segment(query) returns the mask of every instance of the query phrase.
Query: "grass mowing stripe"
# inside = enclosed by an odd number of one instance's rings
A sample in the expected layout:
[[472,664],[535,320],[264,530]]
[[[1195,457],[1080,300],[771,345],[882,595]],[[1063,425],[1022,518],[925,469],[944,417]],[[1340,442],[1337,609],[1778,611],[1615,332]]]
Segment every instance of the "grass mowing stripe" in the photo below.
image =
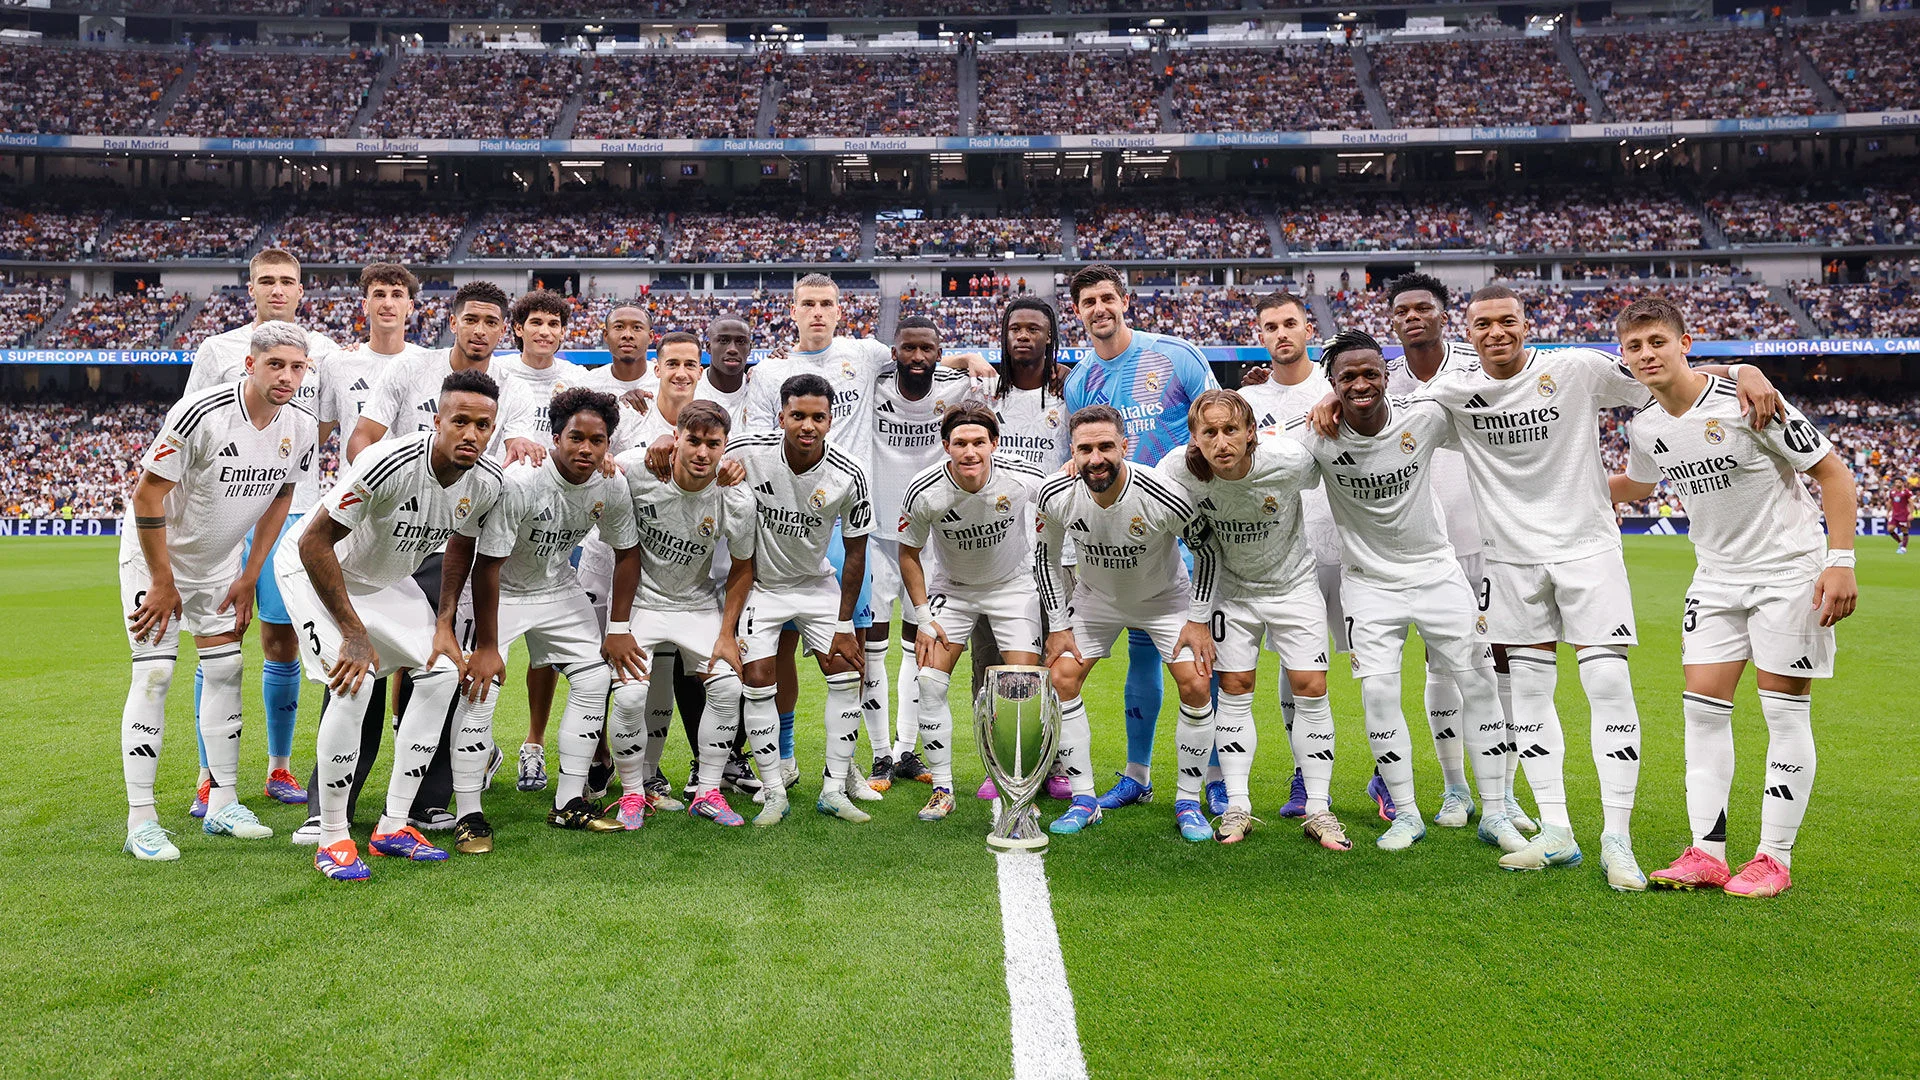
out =
[[996,855],[1005,950],[1006,979],[1010,1005],[1014,1080],[1085,1080],[1087,1073],[1078,1035],[1073,996],[1067,980],[1047,882],[1044,856],[1030,852],[1003,852]]

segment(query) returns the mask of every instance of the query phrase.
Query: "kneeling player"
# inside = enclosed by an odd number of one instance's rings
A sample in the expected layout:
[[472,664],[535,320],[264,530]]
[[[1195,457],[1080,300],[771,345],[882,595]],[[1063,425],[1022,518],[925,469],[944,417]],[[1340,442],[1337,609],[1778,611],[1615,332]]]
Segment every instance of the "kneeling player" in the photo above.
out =
[[[1615,501],[1642,500],[1664,479],[1686,506],[1698,567],[1685,596],[1682,624],[1687,809],[1695,841],[1672,865],[1648,876],[1653,885],[1673,888],[1721,887],[1736,897],[1772,897],[1790,888],[1791,850],[1806,810],[1817,766],[1809,706],[1812,679],[1832,677],[1837,623],[1852,613],[1857,599],[1852,532],[1856,494],[1851,473],[1818,430],[1795,409],[1786,407],[1784,419],[1756,430],[1743,419],[1732,381],[1687,367],[1690,344],[1679,309],[1659,297],[1635,301],[1616,319],[1623,358],[1634,377],[1651,389],[1655,401],[1636,414],[1629,427],[1631,449],[1626,473],[1610,478]],[[1731,721],[1733,694],[1748,660],[1753,662],[1769,741],[1763,783],[1758,854],[1732,876],[1726,856],[1728,802],[1735,760]],[[1805,473],[1820,485],[1821,506],[1817,507],[1796,473]],[[1840,528],[1822,530],[1821,513]]]
[[252,598],[272,545],[257,544],[242,563],[242,542],[257,525],[261,536],[277,536],[291,506],[293,486],[311,470],[317,433],[315,417],[291,402],[308,372],[307,334],[289,322],[267,321],[252,328],[243,379],[190,394],[174,405],[146,454],[121,533],[120,577],[132,655],[132,681],[123,712],[122,753],[129,808],[125,850],[142,860],[169,862],[181,854],[157,821],[153,790],[165,718],[165,700],[173,676],[182,626],[193,635],[205,678],[197,718],[210,770],[205,834],[268,838],[273,832],[237,799],[242,679],[241,640],[251,616]]
[[[616,562],[608,635],[608,653],[620,670],[608,733],[624,793],[612,813],[624,828],[639,828],[661,797],[642,788],[655,772],[663,738],[652,739],[647,722],[652,656],[665,659],[660,650],[677,649],[681,664],[703,681],[704,699],[696,741],[695,793],[687,812],[728,827],[745,824],[719,790],[740,723],[741,665],[737,629],[753,579],[755,512],[753,495],[744,484],[729,486],[717,480],[732,423],[725,409],[710,401],[690,401],[678,408],[671,471],[667,479],[656,478],[645,466],[645,444],[622,455],[626,499],[637,525],[640,561],[628,569]],[[711,576],[715,551],[724,540],[732,561],[722,597],[714,592]],[[769,731],[760,748],[762,770],[778,770],[777,744]],[[670,685],[674,678],[670,661],[653,675]]]
[[1209,528],[1219,569],[1214,612],[1204,629],[1216,643],[1220,690],[1215,738],[1228,800],[1215,835],[1226,844],[1244,839],[1252,824],[1249,779],[1257,740],[1252,711],[1258,657],[1262,638],[1276,645],[1296,709],[1289,734],[1304,786],[1306,835],[1330,850],[1349,850],[1352,845],[1328,804],[1335,746],[1332,716],[1327,697],[1328,627],[1313,554],[1303,537],[1301,492],[1319,485],[1313,459],[1296,441],[1282,437],[1258,441],[1253,410],[1241,394],[1211,389],[1199,395],[1187,415],[1191,441],[1183,453],[1169,456],[1160,467],[1181,487]]
[[[347,802],[359,756],[360,724],[376,680],[405,667],[413,671],[413,691],[400,717],[386,808],[370,840],[373,854],[423,861],[448,858],[407,823],[408,808],[432,757],[461,678],[461,652],[450,634],[437,634],[434,610],[410,575],[453,534],[476,538],[501,494],[501,467],[482,456],[494,430],[500,390],[485,373],[465,369],[444,377],[433,429],[367,446],[335,487],[277,549],[274,563],[284,598],[307,651],[309,678],[327,683],[328,699],[318,728],[320,838],[313,865],[330,879],[361,880],[370,875],[348,833]],[[458,604],[442,583],[442,611]]]
[[492,851],[492,832],[480,808],[487,764],[493,752],[492,722],[505,656],[517,639],[526,638],[530,667],[553,667],[568,678],[568,695],[559,735],[560,773],[547,823],[560,828],[615,831],[618,825],[602,821],[584,796],[587,773],[604,725],[611,677],[602,653],[603,635],[591,601],[569,563],[577,543],[597,526],[618,562],[637,560],[637,535],[623,480],[602,473],[610,438],[620,419],[613,395],[574,387],[553,395],[546,409],[554,440],[542,464],[523,461],[505,471],[500,499],[475,543],[457,537],[448,543],[446,588],[458,593],[472,568],[472,590],[457,611],[443,606],[439,632],[457,635],[474,650],[467,663],[468,694],[457,710],[453,778],[457,814],[455,846],[462,854]]
[[[1075,834],[1102,818],[1091,775],[1091,729],[1080,692],[1088,675],[1123,629],[1136,629],[1147,634],[1176,680],[1181,703],[1177,740],[1180,767],[1174,814],[1182,836],[1199,843],[1214,837],[1198,801],[1214,737],[1209,674],[1200,661],[1212,661],[1213,643],[1203,626],[1210,613],[1214,569],[1203,522],[1173,484],[1153,469],[1128,462],[1124,418],[1111,406],[1091,405],[1076,411],[1068,421],[1075,473],[1050,479],[1038,497],[1040,539],[1036,549],[1037,576],[1050,627],[1044,656],[1062,709],[1061,756],[1074,793],[1070,808],[1050,825],[1050,832]],[[1061,545],[1071,534],[1079,555],[1077,579],[1069,598],[1061,563]],[[1192,587],[1177,543],[1183,532],[1189,533],[1196,560]]]
[[[1040,608],[1033,584],[1029,535],[1033,498],[1047,477],[1015,454],[998,454],[999,424],[994,412],[981,405],[965,405],[949,410],[940,422],[941,439],[948,460],[922,471],[905,489],[899,523],[899,576],[912,609],[909,621],[918,628],[915,644],[919,693],[918,725],[934,792],[918,817],[925,822],[941,820],[953,811],[952,720],[948,697],[951,673],[981,617],[988,621],[1006,664],[1035,665],[1040,659]],[[930,580],[921,556],[930,542],[938,557]]]
[[1360,331],[1341,332],[1324,347],[1323,360],[1339,402],[1342,420],[1333,438],[1311,435],[1305,440],[1326,485],[1343,552],[1342,606],[1349,622],[1354,674],[1360,681],[1368,735],[1380,776],[1389,788],[1396,810],[1392,824],[1375,843],[1384,850],[1404,850],[1425,836],[1426,828],[1415,799],[1410,740],[1402,707],[1401,673],[1407,626],[1417,625],[1432,664],[1451,677],[1462,696],[1465,734],[1483,804],[1479,837],[1511,853],[1527,843],[1504,813],[1506,725],[1499,706],[1490,647],[1475,641],[1474,596],[1461,570],[1432,493],[1430,461],[1435,450],[1453,437],[1450,419],[1437,405],[1422,402],[1405,408],[1386,397],[1387,369],[1378,342]]

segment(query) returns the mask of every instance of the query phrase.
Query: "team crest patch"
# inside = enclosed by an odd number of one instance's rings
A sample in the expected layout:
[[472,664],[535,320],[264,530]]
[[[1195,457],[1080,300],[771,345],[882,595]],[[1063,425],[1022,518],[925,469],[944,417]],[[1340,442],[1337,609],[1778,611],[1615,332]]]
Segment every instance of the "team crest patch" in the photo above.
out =
[[712,537],[715,525],[714,520],[710,515],[703,518],[697,529],[700,536],[705,537]]
[[1163,380],[1161,373],[1157,372],[1146,372],[1143,377],[1144,385],[1149,393],[1156,393],[1160,391]]
[[1539,395],[1544,398],[1550,398],[1557,392],[1557,385],[1550,374],[1542,373],[1539,377],[1536,388]]
[[934,403],[934,411],[937,413],[943,413],[946,409],[946,404],[943,399],[939,399],[937,398]]
[[596,501],[593,505],[590,511],[590,515],[593,520],[598,521],[602,514],[605,504],[603,501]]
[[1011,512],[1011,506],[1010,499],[1005,495],[1000,495],[996,497],[995,508],[997,513],[1002,514],[1007,514]]
[[1400,447],[1403,453],[1409,455],[1415,452],[1417,446],[1417,442],[1410,432],[1403,432],[1400,437]]
[[291,439],[283,436],[278,449],[278,456],[282,459],[286,459],[290,457],[292,446]]
[[1480,615],[1476,617],[1475,628],[1476,632],[1483,635],[1487,633],[1487,621],[1484,615]]
[[1262,506],[1262,513],[1267,516],[1272,516],[1277,514],[1278,508],[1278,503],[1275,497],[1269,495],[1264,498]]
[[844,378],[853,378],[855,374],[855,368],[851,361],[843,361],[841,367]]
[[1059,413],[1057,409],[1050,409],[1046,414],[1046,418],[1045,422],[1048,427],[1058,427],[1060,423]]
[[809,506],[816,511],[823,509],[827,498],[826,492],[822,489],[816,489],[809,500]]
[[1137,516],[1132,518],[1128,528],[1128,532],[1129,536],[1136,540],[1145,538],[1146,528],[1143,518]]
[[455,515],[456,519],[463,519],[470,514],[472,503],[470,498],[466,497],[462,497],[458,502],[455,509]]
[[1710,419],[1705,422],[1704,437],[1709,444],[1718,445],[1722,443],[1726,436],[1720,421],[1716,419]]

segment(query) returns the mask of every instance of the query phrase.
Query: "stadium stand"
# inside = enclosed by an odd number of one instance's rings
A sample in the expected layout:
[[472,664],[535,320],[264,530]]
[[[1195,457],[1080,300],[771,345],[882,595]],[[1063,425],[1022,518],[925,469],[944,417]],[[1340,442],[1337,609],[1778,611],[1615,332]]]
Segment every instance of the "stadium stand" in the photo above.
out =
[[54,330],[47,347],[59,349],[144,349],[165,347],[174,325],[190,304],[189,298],[181,293],[160,294],[156,291],[115,294],[82,298]]
[[1282,238],[1289,249],[1297,251],[1343,251],[1445,250],[1481,247],[1485,242],[1484,230],[1466,200],[1441,196],[1408,196],[1396,194],[1345,194],[1314,192],[1282,199],[1278,217]]
[[95,252],[97,235],[108,218],[104,210],[63,211],[46,204],[29,204],[24,206],[0,206],[0,258],[17,260],[68,261],[91,258]]
[[[352,286],[323,289],[308,289],[298,312],[298,324],[343,345],[368,339],[361,292]],[[175,345],[184,350],[194,350],[205,338],[250,322],[253,314],[252,302],[243,289],[231,288],[212,294]],[[415,313],[409,322],[407,340],[427,346],[437,346],[447,325],[451,308],[451,294],[443,290],[423,291],[416,300]]]
[[[606,317],[616,305],[635,304],[648,312],[655,338],[676,330],[703,334],[709,321],[725,313],[744,319],[752,331],[756,348],[771,348],[794,341],[798,332],[791,318],[792,294],[786,291],[762,290],[734,293],[698,294],[668,290],[657,290],[639,297],[598,296],[590,299],[568,298],[574,312],[568,323],[567,348],[603,348],[603,330]],[[872,337],[877,326],[881,305],[878,293],[843,289],[841,300],[843,323],[841,333],[859,337]]]
[[59,401],[10,401],[0,404],[0,500],[8,517],[48,518],[70,506],[76,517],[114,517],[124,512],[124,498],[138,472],[138,461],[165,416],[166,403],[101,400],[82,404]]
[[1705,203],[1730,244],[1814,244],[1838,246],[1909,243],[1920,231],[1920,209],[1913,191],[1882,187],[1864,187],[1850,190],[1808,186],[1763,185],[1715,195]]
[[137,50],[114,50],[38,45],[0,45],[0,131],[25,133],[100,135],[144,132],[158,102],[182,69],[183,53]]
[[178,259],[210,259],[233,258],[242,255],[261,230],[260,220],[245,214],[202,213],[182,215],[150,216],[144,215],[114,219],[105,244],[104,258],[115,261],[133,262]]
[[1183,130],[1192,132],[1235,131],[1365,129],[1373,124],[1345,46],[1323,43],[1286,43],[1259,49],[1194,49],[1173,51],[1174,110]]
[[781,138],[856,137],[879,135],[953,135],[958,133],[958,106],[953,55],[944,52],[929,54],[859,56],[817,55],[788,59],[779,73],[784,87],[771,134]]
[[1678,197],[1661,191],[1607,192],[1558,185],[1522,193],[1503,193],[1487,205],[1487,241],[1494,250],[1506,252],[1607,251],[1611,252],[1693,250],[1702,247],[1702,224],[1698,213]]
[[1863,112],[1920,108],[1920,72],[1915,71],[1914,58],[1920,54],[1920,20],[1902,19],[1884,22],[1820,24],[1797,28],[1795,36],[1802,50],[1812,59],[1825,80],[1850,111]]
[[1583,35],[1574,38],[1584,64],[1616,119],[1630,121],[1799,115],[1819,112],[1817,97],[1801,78],[1784,31],[1724,30]]
[[359,265],[379,259],[414,264],[442,261],[447,257],[467,223],[467,214],[415,207],[402,214],[359,213],[333,210],[307,210],[289,217],[276,228],[271,242],[292,251],[303,263]]
[[1558,59],[1551,40],[1527,39],[1426,42],[1372,47],[1369,52],[1378,85],[1395,120],[1408,127],[1447,127],[1495,124],[1562,124],[1587,122],[1587,103]]
[[1263,218],[1239,200],[1196,198],[1173,193],[1101,202],[1077,216],[1077,245],[1080,259],[1175,259],[1265,258],[1272,254],[1272,242]]
[[662,228],[658,216],[650,211],[612,208],[573,211],[555,207],[496,210],[486,213],[469,247],[470,256],[486,258],[546,258],[581,257],[657,259],[662,249]]
[[11,273],[0,274],[0,347],[15,348],[24,346],[67,301],[67,288],[64,280]]
[[386,138],[409,137],[440,138],[445,137],[542,139],[549,135],[582,75],[572,55],[497,51],[482,55],[460,54],[407,56],[381,100],[381,107],[368,126],[368,134]]
[[306,54],[293,50],[278,50],[268,53],[209,52],[202,57],[190,84],[162,121],[160,130],[170,135],[202,137],[287,137],[328,138],[345,136],[363,103],[383,58],[372,52]]
[[1072,52],[982,52],[979,58],[979,114],[975,123],[976,134],[1141,133],[1161,130],[1157,101],[1163,76],[1147,53],[1104,50]]
[[1838,338],[1881,338],[1920,335],[1920,303],[1911,276],[1892,281],[1844,285],[1805,283],[1793,287],[1793,295],[1826,336]]
[[923,294],[901,299],[900,316],[921,315],[931,318],[941,329],[943,341],[949,344],[995,345],[1000,341],[999,319],[1006,300],[996,297],[950,297]]
[[818,262],[848,262],[859,257],[861,244],[861,219],[852,213],[789,204],[757,210],[754,203],[747,203],[738,210],[691,212],[673,217],[667,261],[681,263]]
[[1058,214],[1040,217],[1037,211],[1029,214],[1004,216],[957,210],[952,216],[908,219],[881,217],[876,224],[876,258],[938,258],[955,257],[990,258],[1017,255],[1057,256],[1061,251],[1061,222]]
[[596,57],[584,80],[584,100],[575,122],[574,137],[594,139],[747,137],[753,135],[765,78],[764,62],[758,57],[648,57]]

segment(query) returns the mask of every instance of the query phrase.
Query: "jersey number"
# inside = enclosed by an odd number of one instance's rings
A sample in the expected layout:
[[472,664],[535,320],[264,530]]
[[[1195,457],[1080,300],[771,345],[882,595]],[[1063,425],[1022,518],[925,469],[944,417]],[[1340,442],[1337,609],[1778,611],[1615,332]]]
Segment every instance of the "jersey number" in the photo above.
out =
[[1696,628],[1699,603],[1695,598],[1686,597],[1684,602],[1683,631],[1692,633]]
[[321,657],[322,650],[313,621],[307,621],[302,626],[308,637],[312,653],[317,658]]
[[1484,576],[1479,583],[1476,599],[1478,610],[1484,612],[1488,609],[1490,602],[1490,578]]
[[1217,643],[1224,642],[1226,626],[1223,612],[1217,611],[1211,614],[1209,622],[1212,639]]

